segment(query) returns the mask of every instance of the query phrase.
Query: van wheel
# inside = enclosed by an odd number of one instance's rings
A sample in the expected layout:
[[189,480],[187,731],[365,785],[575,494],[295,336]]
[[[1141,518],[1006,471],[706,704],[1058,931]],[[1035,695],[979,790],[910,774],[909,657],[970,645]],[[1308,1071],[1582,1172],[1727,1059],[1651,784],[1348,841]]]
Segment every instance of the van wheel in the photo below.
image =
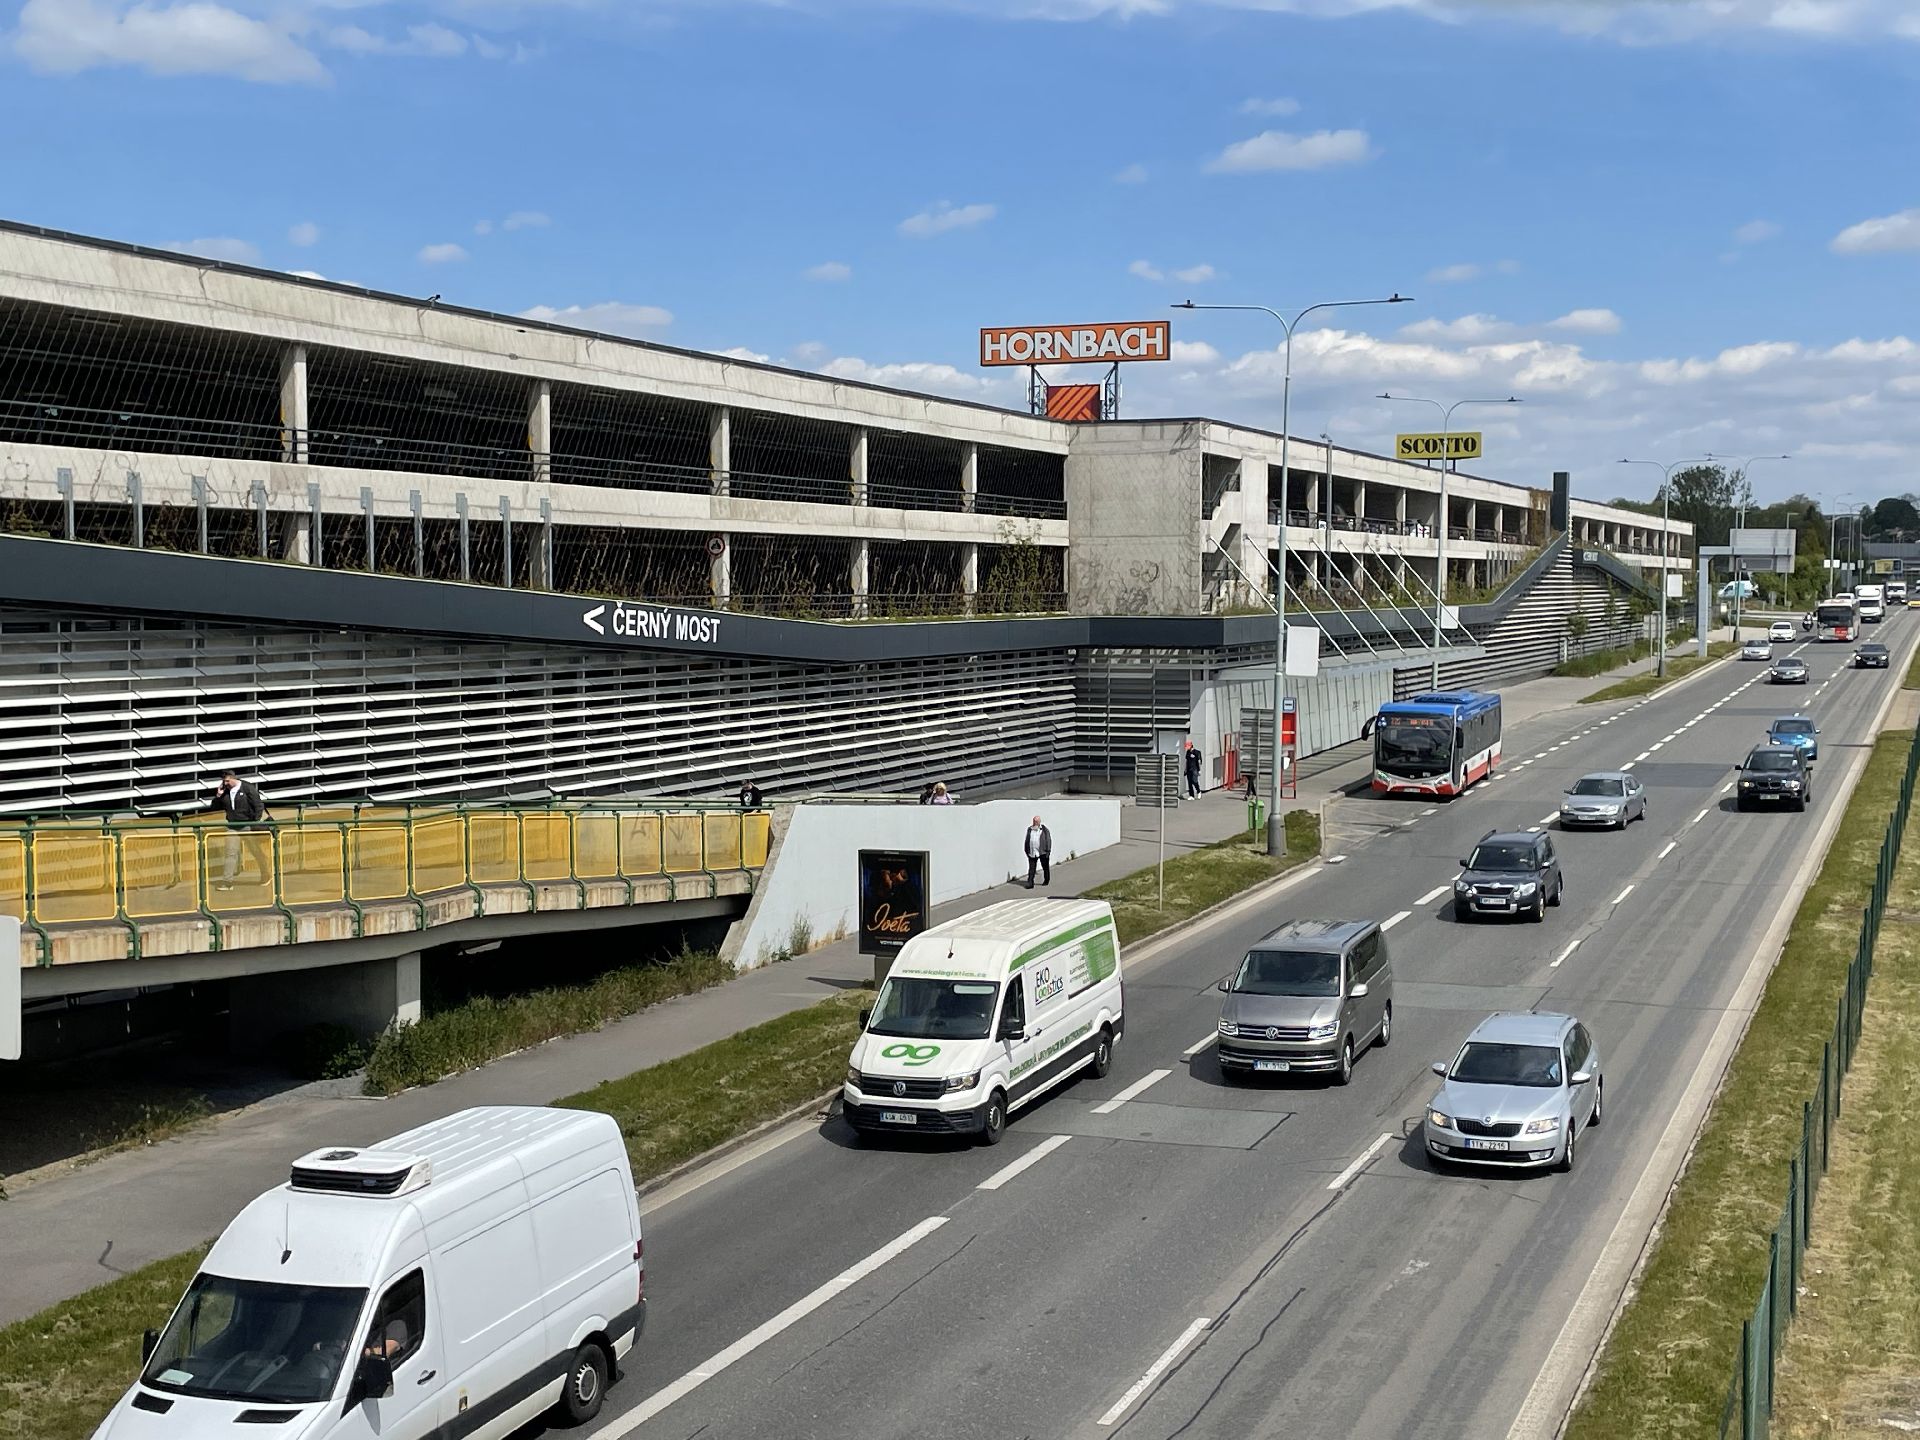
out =
[[988,1146],[998,1145],[1004,1136],[1007,1122],[1006,1099],[1004,1092],[995,1089],[984,1107],[982,1128],[980,1132],[981,1143]]
[[1339,1067],[1335,1077],[1335,1083],[1341,1086],[1349,1085],[1353,1076],[1354,1056],[1353,1038],[1349,1036],[1343,1041]]
[[1392,1011],[1392,1006],[1390,1001],[1384,1009],[1375,1044],[1381,1048],[1386,1048],[1391,1043]]
[[1096,1078],[1104,1078],[1110,1073],[1112,1057],[1112,1036],[1110,1030],[1103,1027],[1096,1044],[1091,1067],[1091,1074]]
[[604,1351],[596,1343],[586,1342],[575,1351],[568,1368],[567,1376],[559,1407],[565,1423],[569,1425],[582,1425],[594,1419],[601,1410],[608,1377],[608,1362]]

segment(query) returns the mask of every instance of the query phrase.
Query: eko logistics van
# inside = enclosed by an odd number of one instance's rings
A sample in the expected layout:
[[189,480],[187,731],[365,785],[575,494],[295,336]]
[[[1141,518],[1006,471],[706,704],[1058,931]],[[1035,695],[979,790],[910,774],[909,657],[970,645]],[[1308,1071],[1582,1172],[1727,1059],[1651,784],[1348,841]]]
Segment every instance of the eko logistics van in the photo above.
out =
[[1107,1075],[1124,1024],[1120,949],[1112,911],[1104,901],[1025,899],[1003,902],[930,929],[903,945],[851,1051],[842,1111],[856,1130],[904,1133],[970,1133],[993,1145],[1003,1135],[1008,1116],[1079,1073]]

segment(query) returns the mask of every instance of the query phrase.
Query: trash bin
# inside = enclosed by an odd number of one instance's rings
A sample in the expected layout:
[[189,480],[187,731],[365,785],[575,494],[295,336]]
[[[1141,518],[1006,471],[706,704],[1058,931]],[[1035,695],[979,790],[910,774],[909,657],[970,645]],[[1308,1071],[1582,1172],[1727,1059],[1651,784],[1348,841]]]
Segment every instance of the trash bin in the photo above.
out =
[[1266,802],[1257,796],[1247,799],[1248,828],[1250,833],[1257,835],[1263,832],[1266,821]]

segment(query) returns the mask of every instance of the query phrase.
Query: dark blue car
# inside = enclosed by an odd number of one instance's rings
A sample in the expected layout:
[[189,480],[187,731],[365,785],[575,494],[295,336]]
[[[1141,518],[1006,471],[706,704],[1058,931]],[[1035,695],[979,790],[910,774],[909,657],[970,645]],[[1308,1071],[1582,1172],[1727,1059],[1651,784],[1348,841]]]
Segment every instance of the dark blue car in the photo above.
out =
[[1773,744],[1794,747],[1801,750],[1809,764],[1818,756],[1818,728],[1810,718],[1803,715],[1795,715],[1775,719],[1768,732],[1768,741]]

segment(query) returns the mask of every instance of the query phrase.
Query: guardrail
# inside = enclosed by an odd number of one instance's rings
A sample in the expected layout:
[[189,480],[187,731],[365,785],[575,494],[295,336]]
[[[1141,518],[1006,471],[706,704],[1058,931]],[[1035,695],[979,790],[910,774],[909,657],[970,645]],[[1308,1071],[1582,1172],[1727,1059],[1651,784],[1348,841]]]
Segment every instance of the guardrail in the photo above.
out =
[[766,863],[771,820],[767,812],[734,809],[664,810],[635,805],[537,809],[344,809],[330,818],[311,811],[296,820],[230,828],[219,817],[50,823],[0,828],[0,913],[13,915],[40,937],[41,965],[52,964],[51,926],[118,924],[127,927],[137,956],[142,922],[279,912],[292,925],[295,907],[422,901],[429,896],[482,886],[627,882],[638,880],[761,869]]
[[1823,1050],[1821,1076],[1812,1096],[1803,1105],[1803,1129],[1798,1149],[1791,1162],[1787,1192],[1781,1218],[1769,1238],[1769,1267],[1752,1315],[1743,1322],[1736,1364],[1719,1425],[1720,1440],[1765,1440],[1773,1410],[1777,1362],[1787,1327],[1798,1308],[1803,1263],[1821,1179],[1829,1168],[1832,1128],[1840,1113],[1842,1088],[1857,1048],[1874,955],[1920,769],[1920,732],[1916,732],[1898,799],[1883,839],[1869,903],[1864,911],[1855,955],[1849,966],[1832,1033]]

